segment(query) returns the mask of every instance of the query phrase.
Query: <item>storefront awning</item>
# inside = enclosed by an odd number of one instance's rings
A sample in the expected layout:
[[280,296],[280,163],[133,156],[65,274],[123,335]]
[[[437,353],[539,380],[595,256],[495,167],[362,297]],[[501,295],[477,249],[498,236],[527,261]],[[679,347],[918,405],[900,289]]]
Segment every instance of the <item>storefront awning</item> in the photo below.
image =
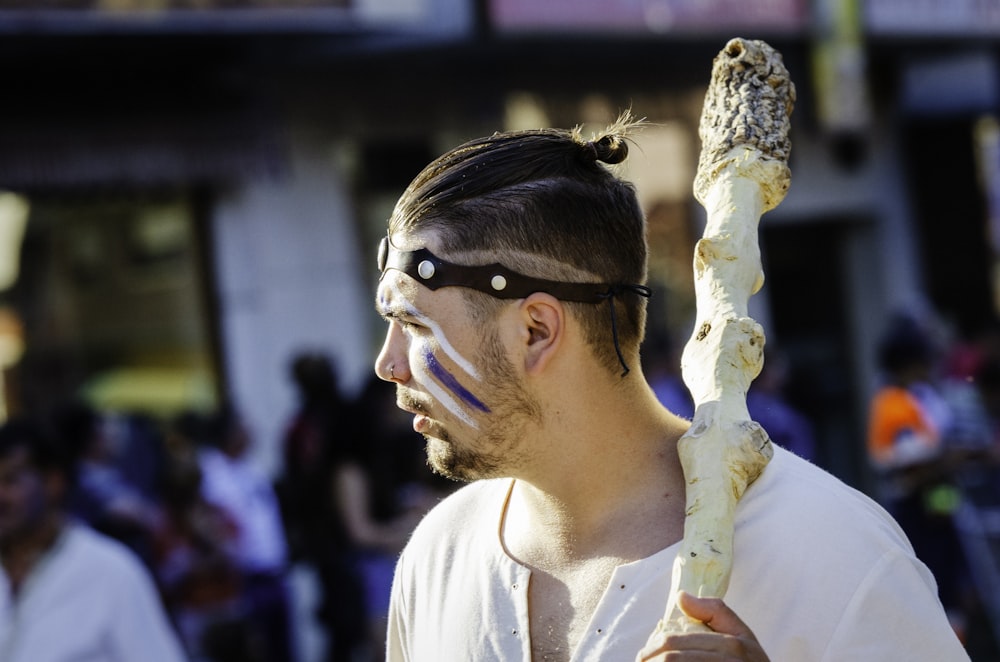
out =
[[285,167],[284,147],[274,123],[246,114],[145,116],[83,121],[68,112],[65,117],[35,118],[28,120],[4,120],[0,125],[0,187],[11,190],[63,187],[130,185],[150,186],[232,181],[250,177],[272,176]]
[[89,381],[82,390],[82,395],[91,405],[100,410],[123,413],[141,412],[159,417],[168,418],[188,410],[211,411],[217,404],[216,390],[211,376],[205,370],[194,367],[151,367],[133,366],[117,368],[100,374]]

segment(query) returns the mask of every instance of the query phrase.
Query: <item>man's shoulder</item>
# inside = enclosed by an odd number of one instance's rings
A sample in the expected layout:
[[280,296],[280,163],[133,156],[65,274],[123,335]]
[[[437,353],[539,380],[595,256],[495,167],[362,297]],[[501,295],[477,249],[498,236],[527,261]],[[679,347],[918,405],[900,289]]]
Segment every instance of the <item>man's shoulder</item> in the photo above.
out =
[[781,447],[775,447],[773,459],[765,469],[760,484],[772,492],[769,496],[781,498],[796,495],[806,500],[802,507],[812,508],[827,505],[833,506],[838,509],[855,508],[872,511],[880,516],[884,514],[880,506],[870,497],[827,470]]
[[835,538],[848,536],[874,555],[891,548],[899,548],[908,553],[912,552],[909,542],[895,520],[872,498],[823,469],[784,449],[776,448],[774,458],[757,483],[751,486],[745,495],[744,520],[761,522],[769,521],[783,531],[797,530],[800,536],[807,533],[817,545],[823,545]]
[[472,521],[480,521],[486,514],[485,509],[494,508],[493,513],[498,519],[501,514],[502,507],[511,488],[512,478],[480,480],[461,486],[440,501],[428,514],[425,521],[433,525],[459,520]]
[[66,526],[61,543],[64,553],[76,568],[91,576],[102,576],[100,571],[108,571],[108,576],[122,577],[126,581],[135,574],[144,572],[141,562],[134,552],[121,542],[96,531],[84,524],[72,523]]
[[456,539],[475,537],[476,533],[482,531],[497,531],[503,510],[503,506],[513,481],[506,479],[480,480],[463,486],[451,493],[430,510],[417,527],[411,538],[411,545],[448,544]]
[[[742,616],[774,659],[890,659],[885,652],[901,644],[909,648],[907,659],[958,659],[954,655],[942,656],[940,651],[954,647],[942,639],[951,636],[939,602],[933,577],[915,555],[904,533],[890,515],[871,498],[831,474],[783,449],[775,449],[775,456],[761,477],[748,489],[738,510],[733,575],[725,600]],[[887,637],[887,628],[895,631]]]

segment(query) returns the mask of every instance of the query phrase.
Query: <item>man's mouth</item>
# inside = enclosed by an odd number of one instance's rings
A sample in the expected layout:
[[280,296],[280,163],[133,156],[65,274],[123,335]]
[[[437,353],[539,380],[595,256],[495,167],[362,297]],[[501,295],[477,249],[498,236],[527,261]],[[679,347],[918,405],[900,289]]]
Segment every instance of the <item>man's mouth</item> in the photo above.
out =
[[413,421],[413,428],[415,432],[422,434],[427,430],[431,422],[429,418],[422,414],[415,414]]
[[415,432],[422,433],[426,431],[432,421],[428,416],[428,407],[418,400],[411,393],[400,390],[397,393],[397,407],[402,410],[414,416],[413,423],[413,428]]
[[401,390],[397,392],[397,407],[406,412],[416,415],[426,414],[428,409],[424,404],[419,401],[408,392]]

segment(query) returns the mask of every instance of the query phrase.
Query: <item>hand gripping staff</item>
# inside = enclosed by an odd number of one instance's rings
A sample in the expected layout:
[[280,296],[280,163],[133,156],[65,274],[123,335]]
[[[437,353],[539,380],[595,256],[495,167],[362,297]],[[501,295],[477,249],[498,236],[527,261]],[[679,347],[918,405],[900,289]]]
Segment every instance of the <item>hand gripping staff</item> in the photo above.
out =
[[686,480],[686,515],[683,540],[673,567],[672,587],[664,615],[637,659],[648,659],[670,634],[706,628],[681,612],[676,601],[680,590],[699,596],[723,597],[728,587],[732,563],[735,506],[749,484],[761,474],[773,453],[768,434],[750,418],[746,403],[747,388],[763,366],[764,331],[748,314],[747,301],[764,284],[756,229],[761,215],[781,203],[790,185],[788,130],[796,91],[779,54],[763,41],[732,39],[714,59],[711,83],[706,94],[699,129],[702,146],[693,194],[708,212],[703,236],[695,246],[694,265],[697,319],[693,333],[684,348],[681,362],[683,379],[694,399],[695,411],[691,427],[679,441],[679,453]]

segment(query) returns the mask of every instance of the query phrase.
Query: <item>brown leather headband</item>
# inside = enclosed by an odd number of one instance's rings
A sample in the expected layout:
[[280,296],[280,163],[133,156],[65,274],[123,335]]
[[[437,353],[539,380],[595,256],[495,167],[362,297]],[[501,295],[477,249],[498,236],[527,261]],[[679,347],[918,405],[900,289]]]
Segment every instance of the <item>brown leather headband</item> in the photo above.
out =
[[450,286],[468,287],[500,299],[515,299],[524,298],[535,292],[544,292],[564,301],[587,303],[599,303],[609,300],[615,349],[624,370],[622,377],[629,372],[618,343],[617,324],[613,302],[614,297],[625,292],[631,292],[639,296],[650,297],[653,291],[647,286],[634,284],[575,283],[554,281],[530,277],[516,272],[498,263],[479,266],[458,265],[439,258],[426,248],[404,251],[397,249],[386,235],[381,241],[378,248],[377,263],[382,277],[387,269],[397,269],[432,290]]
[[624,291],[631,291],[641,296],[651,296],[650,288],[640,285],[613,285],[598,283],[575,283],[554,281],[525,276],[497,263],[479,266],[458,265],[439,258],[426,248],[404,251],[397,249],[386,236],[380,243],[378,253],[378,269],[383,273],[388,269],[397,269],[432,290],[450,286],[459,286],[471,288],[501,299],[513,299],[524,298],[535,292],[545,292],[561,300],[585,303],[599,303]]

